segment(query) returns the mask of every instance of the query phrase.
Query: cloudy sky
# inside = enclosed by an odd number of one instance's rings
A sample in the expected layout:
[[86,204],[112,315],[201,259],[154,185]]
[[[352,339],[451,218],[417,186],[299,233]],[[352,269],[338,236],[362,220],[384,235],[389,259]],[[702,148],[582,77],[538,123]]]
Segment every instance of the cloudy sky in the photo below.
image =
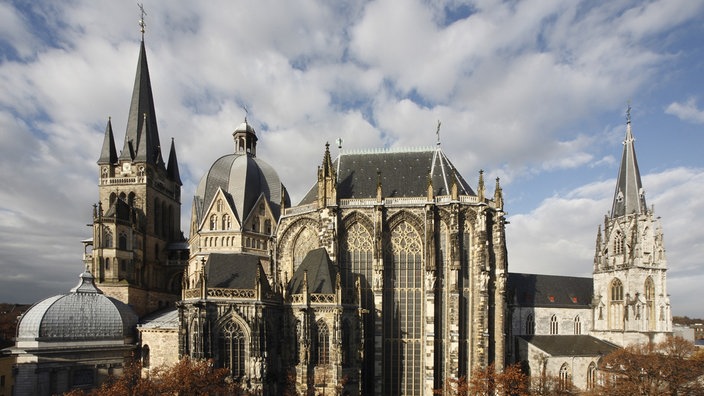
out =
[[[244,120],[246,107],[259,136],[258,156],[275,166],[296,202],[313,182],[326,144],[342,137],[344,149],[433,146],[438,119],[442,147],[473,187],[482,168],[490,180],[501,177],[510,223],[507,227],[510,271],[590,276],[597,228],[611,205],[625,129],[625,114],[629,100],[639,163],[648,202],[662,218],[669,267],[668,284],[674,314],[704,317],[701,286],[704,282],[704,162],[701,153],[704,143],[704,0],[621,1],[355,1],[145,1],[147,31],[145,36],[162,144],[175,137],[184,185],[183,219],[188,219],[195,184],[215,159],[233,149],[231,131]],[[0,301],[29,303],[70,289],[81,271],[82,239],[90,236],[91,206],[97,199],[97,160],[107,119],[111,116],[118,144],[123,138],[140,41],[138,6],[129,2],[75,0],[71,1],[0,1]]]

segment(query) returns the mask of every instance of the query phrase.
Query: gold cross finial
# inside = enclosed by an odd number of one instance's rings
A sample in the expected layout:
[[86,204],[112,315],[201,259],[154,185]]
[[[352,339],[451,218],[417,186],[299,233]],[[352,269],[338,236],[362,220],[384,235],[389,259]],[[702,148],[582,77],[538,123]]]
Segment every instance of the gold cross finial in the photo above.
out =
[[141,13],[141,16],[139,20],[140,31],[142,35],[142,39],[144,39],[144,36],[146,25],[144,18],[147,14],[144,9],[143,4],[139,3],[137,3]]

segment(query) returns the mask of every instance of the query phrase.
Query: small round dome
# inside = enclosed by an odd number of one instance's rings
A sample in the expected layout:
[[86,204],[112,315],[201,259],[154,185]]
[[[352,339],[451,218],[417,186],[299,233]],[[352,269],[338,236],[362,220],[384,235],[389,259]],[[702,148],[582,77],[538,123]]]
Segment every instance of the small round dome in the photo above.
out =
[[127,305],[113,298],[105,296],[95,285],[93,276],[87,271],[80,275],[80,283],[67,294],[51,297],[34,304],[21,318],[18,326],[17,341],[19,346],[22,342],[100,341],[109,340],[122,340],[132,337],[138,318],[134,311]]
[[254,128],[245,121],[238,126],[233,133],[233,135],[239,133],[245,132],[246,133],[251,133],[256,135]]

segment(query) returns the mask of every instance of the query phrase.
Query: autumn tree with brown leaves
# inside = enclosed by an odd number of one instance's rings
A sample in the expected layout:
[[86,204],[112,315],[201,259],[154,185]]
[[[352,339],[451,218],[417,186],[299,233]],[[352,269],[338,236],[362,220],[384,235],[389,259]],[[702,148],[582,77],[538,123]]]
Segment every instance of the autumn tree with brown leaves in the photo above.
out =
[[172,366],[164,366],[156,368],[148,374],[142,375],[142,368],[139,361],[133,361],[126,365],[122,376],[111,378],[98,388],[88,393],[81,390],[74,390],[63,395],[68,396],[80,396],[89,395],[114,396],[201,395],[247,395],[247,393],[228,380],[229,370],[225,368],[215,368],[211,360],[198,360],[185,357]]
[[602,383],[594,390],[593,395],[612,395],[616,396],[647,395],[679,396],[684,395],[704,395],[704,352],[699,350],[690,342],[678,337],[670,337],[666,340],[656,344],[648,343],[632,345],[609,354],[602,359],[599,369],[602,376]]
[[438,389],[434,391],[434,394],[450,396],[461,395],[484,396],[525,396],[529,395],[529,377],[523,373],[519,364],[515,364],[507,367],[502,371],[497,373],[493,364],[485,368],[474,370],[469,381],[464,376],[457,379],[450,378],[446,380],[445,389]]

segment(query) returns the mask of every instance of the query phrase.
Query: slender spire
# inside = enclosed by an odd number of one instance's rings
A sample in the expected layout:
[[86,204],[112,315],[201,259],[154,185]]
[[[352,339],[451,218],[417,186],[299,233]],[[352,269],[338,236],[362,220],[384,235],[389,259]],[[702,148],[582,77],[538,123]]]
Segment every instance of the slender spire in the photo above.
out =
[[114,140],[114,136],[111,123],[111,118],[109,118],[106,126],[104,139],[101,151],[100,157],[97,163],[100,165],[109,164],[113,164],[117,162],[117,154]]
[[180,185],[182,185],[182,180],[181,182],[177,158],[176,154],[174,138],[172,138],[171,141],[170,154],[169,154],[167,170],[167,174],[169,178]]
[[140,50],[134,85],[128,118],[124,146],[119,158],[121,160],[131,161],[138,158],[154,165],[164,167],[164,163],[162,158],[154,103],[144,41],[140,45]]
[[647,213],[647,208],[636,156],[634,144],[634,139],[631,128],[630,104],[627,111],[627,117],[626,132],[622,157],[615,190],[611,214],[611,218],[614,218],[635,213],[642,214]]

